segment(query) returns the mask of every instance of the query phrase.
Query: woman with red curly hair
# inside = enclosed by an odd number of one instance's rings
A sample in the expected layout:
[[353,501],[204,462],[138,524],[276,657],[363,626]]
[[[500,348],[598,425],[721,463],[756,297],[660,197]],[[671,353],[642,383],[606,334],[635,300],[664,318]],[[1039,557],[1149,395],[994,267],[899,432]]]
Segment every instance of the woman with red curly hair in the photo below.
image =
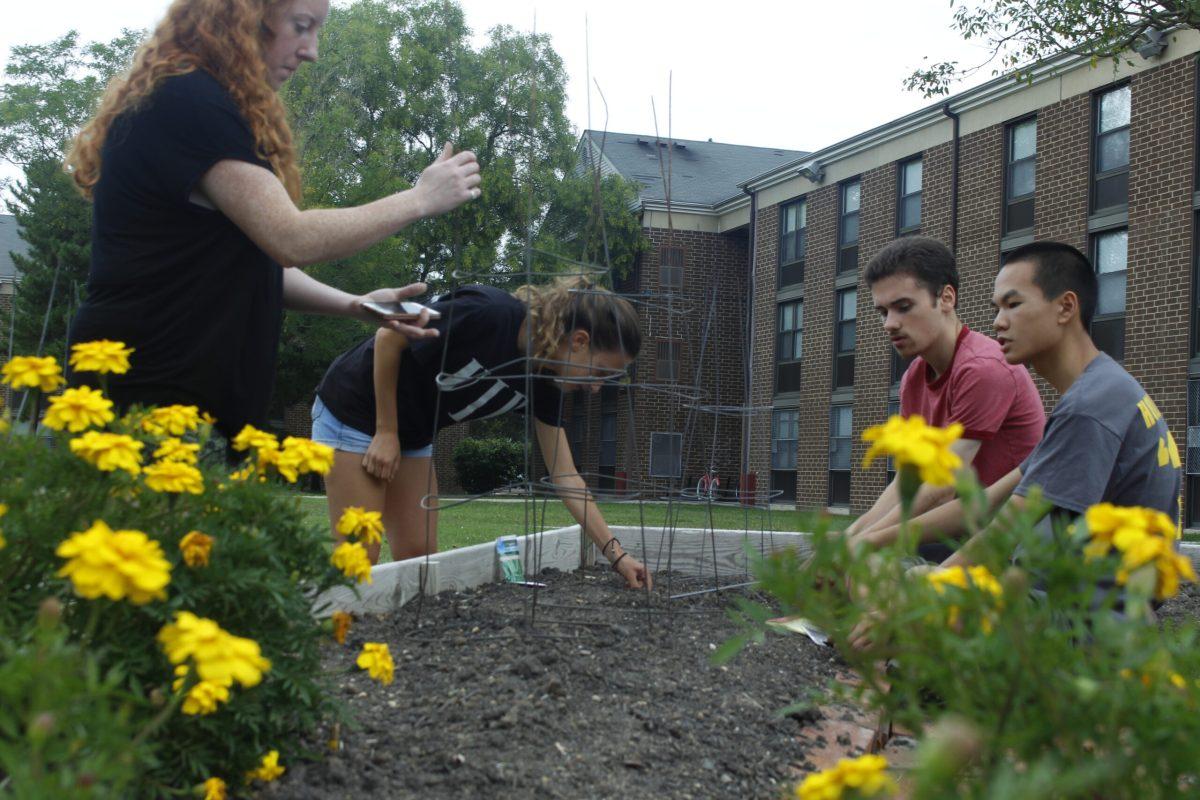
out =
[[[480,170],[472,152],[454,154],[449,144],[412,188],[359,207],[300,211],[300,178],[290,128],[277,90],[303,63],[317,59],[317,35],[329,12],[329,0],[176,0],[124,75],[110,84],[96,114],[78,135],[65,164],[80,190],[94,202],[92,257],[87,296],[72,324],[71,341],[117,339],[136,349],[131,371],[112,380],[108,389],[119,405],[180,403],[197,405],[217,417],[220,430],[232,436],[246,423],[263,425],[271,390],[284,308],[379,321],[361,306],[364,300],[393,301],[424,292],[423,284],[353,296],[313,280],[298,267],[353,255],[425,217],[447,212],[480,195]],[[424,317],[412,325],[387,323],[408,337],[433,336]]]

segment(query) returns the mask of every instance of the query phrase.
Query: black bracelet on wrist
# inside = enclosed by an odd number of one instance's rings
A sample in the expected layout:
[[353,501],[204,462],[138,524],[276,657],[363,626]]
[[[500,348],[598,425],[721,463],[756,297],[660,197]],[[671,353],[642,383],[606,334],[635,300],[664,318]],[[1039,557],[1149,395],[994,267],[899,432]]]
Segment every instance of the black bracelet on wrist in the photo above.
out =
[[613,571],[617,571],[617,567],[621,560],[630,554],[627,552],[623,552],[617,559],[612,562],[611,567]]
[[620,541],[616,536],[612,537],[602,546],[601,551],[602,556],[607,557],[606,552],[610,546],[611,546],[615,543],[620,545]]

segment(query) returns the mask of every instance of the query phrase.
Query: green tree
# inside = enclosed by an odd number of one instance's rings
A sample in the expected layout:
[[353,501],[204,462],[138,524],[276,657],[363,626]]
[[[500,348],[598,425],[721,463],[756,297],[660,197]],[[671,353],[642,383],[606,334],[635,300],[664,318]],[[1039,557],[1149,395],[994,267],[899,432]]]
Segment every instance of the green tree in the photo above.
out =
[[111,42],[81,44],[77,33],[73,30],[48,43],[13,46],[5,72],[5,80],[0,86],[0,158],[22,169],[39,160],[62,160],[66,146],[90,116],[100,95],[111,78],[127,67],[144,32],[126,29]]
[[918,90],[927,97],[947,93],[952,84],[976,73],[989,64],[995,64],[993,74],[1014,72],[1018,79],[1028,79],[1033,65],[1059,55],[1073,54],[1090,58],[1094,65],[1106,60],[1131,63],[1142,57],[1131,52],[1143,49],[1148,54],[1157,53],[1173,31],[1183,28],[1200,29],[1200,2],[1193,0],[991,0],[979,2],[950,1],[954,10],[952,27],[966,40],[985,42],[989,55],[983,64],[965,67],[956,61],[936,62],[915,71],[905,80],[905,88]]
[[[587,165],[570,172],[553,186],[553,198],[539,223],[533,240],[535,269],[540,272],[554,272],[584,268],[569,262],[573,261],[599,269],[610,269],[613,277],[627,277],[639,258],[650,246],[634,208],[639,195],[634,184],[615,174],[604,176],[587,172]],[[519,271],[525,242],[509,241],[508,260]]]
[[22,278],[14,300],[14,352],[21,354],[44,353],[63,359],[68,326],[84,290],[90,262],[91,207],[75,189],[71,180],[61,169],[61,160],[46,156],[25,165],[25,177],[11,186],[13,198],[7,205],[16,220],[20,234],[30,248],[26,255],[12,254],[13,261]]
[[76,192],[61,166],[69,141],[89,117],[109,80],[129,63],[142,33],[127,30],[110,42],[81,44],[74,30],[48,43],[14,46],[0,91],[0,158],[19,168],[25,176],[6,187],[11,191],[5,206],[15,215],[20,235],[31,247],[27,256],[13,256],[22,278],[14,303],[15,323],[14,347],[21,352],[43,352],[62,356],[70,314],[81,299],[90,263],[91,206]]

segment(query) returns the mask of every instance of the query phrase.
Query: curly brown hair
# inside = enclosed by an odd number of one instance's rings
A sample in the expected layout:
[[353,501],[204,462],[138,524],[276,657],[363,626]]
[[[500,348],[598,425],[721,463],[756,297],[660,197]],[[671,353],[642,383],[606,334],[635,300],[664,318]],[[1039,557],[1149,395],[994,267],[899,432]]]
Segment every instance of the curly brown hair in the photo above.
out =
[[527,305],[533,354],[537,359],[552,360],[563,338],[575,330],[588,331],[594,352],[617,352],[636,359],[642,344],[637,314],[629,301],[603,288],[597,287],[585,276],[561,277],[548,284],[520,286],[512,294]]
[[246,120],[255,139],[258,155],[270,164],[291,197],[298,204],[301,188],[292,134],[282,102],[270,84],[262,51],[273,35],[265,23],[273,9],[288,0],[175,0],[151,36],[141,45],[128,72],[114,79],[109,85],[94,116],[77,135],[64,165],[83,195],[90,198],[101,172],[101,151],[112,122],[147,99],[164,79],[204,68],[230,93]]

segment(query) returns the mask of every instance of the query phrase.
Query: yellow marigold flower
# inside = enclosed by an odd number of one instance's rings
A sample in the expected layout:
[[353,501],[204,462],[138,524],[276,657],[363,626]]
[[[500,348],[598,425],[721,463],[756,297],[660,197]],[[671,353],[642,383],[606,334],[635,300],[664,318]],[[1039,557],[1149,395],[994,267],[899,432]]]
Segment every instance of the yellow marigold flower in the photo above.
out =
[[207,715],[217,711],[221,703],[228,702],[230,694],[228,687],[209,681],[200,681],[191,688],[181,707],[182,712],[189,715]]
[[199,678],[223,686],[229,686],[235,681],[247,688],[257,685],[270,667],[270,661],[262,657],[259,645],[253,640],[235,636],[225,631],[213,620],[198,617],[189,611],[177,612],[174,622],[164,625],[156,636],[170,662],[177,665],[191,659],[195,665]]
[[260,478],[265,479],[266,470],[270,466],[277,465],[280,455],[280,451],[276,445],[270,445],[259,448],[255,451],[256,459],[256,463],[255,467],[260,474]]
[[204,791],[203,800],[228,800],[227,785],[221,778],[215,777],[210,777],[204,783],[202,787]]
[[255,474],[255,468],[260,472],[265,472],[268,466],[276,464],[279,456],[279,442],[276,436],[247,424],[234,438],[231,443],[234,450],[243,451],[254,449],[256,458],[256,466],[249,465],[230,476],[235,480],[246,480]]
[[880,755],[865,755],[855,759],[841,759],[834,768],[809,775],[795,790],[795,796],[800,800],[842,800],[847,789],[855,792],[857,797],[867,798],[894,794],[898,785],[886,774],[887,760]]
[[1187,688],[1187,681],[1182,675],[1176,672],[1172,672],[1169,677],[1170,682],[1177,688],[1182,690]]
[[279,755],[278,751],[272,749],[268,754],[264,755],[261,760],[260,765],[255,769],[246,773],[246,781],[260,780],[266,782],[270,782],[275,780],[284,774],[285,768],[278,763]]
[[996,597],[1003,596],[1003,588],[999,582],[986,567],[978,565],[965,568],[959,566],[935,570],[927,574],[927,578],[939,593],[943,593],[945,585],[951,585],[962,589],[966,589],[972,586],[985,591]]
[[193,405],[177,405],[158,407],[151,409],[142,421],[142,426],[145,431],[156,436],[173,436],[177,437],[197,429],[200,424],[200,415],[198,407]]
[[961,459],[950,450],[950,445],[962,436],[963,428],[961,424],[955,423],[946,428],[930,427],[919,414],[905,418],[897,415],[891,417],[885,425],[869,427],[862,435],[864,441],[872,443],[863,460],[863,468],[867,467],[879,456],[892,456],[898,471],[908,465],[918,470],[922,482],[931,485],[951,485],[955,482],[953,472],[962,466]]
[[208,566],[211,551],[213,544],[213,538],[198,531],[191,531],[180,539],[179,546],[185,563],[190,567]]
[[154,458],[164,461],[176,461],[189,464],[197,464],[200,444],[184,442],[180,439],[175,437],[170,437],[163,440],[154,453]]
[[[962,590],[967,590],[973,587],[997,599],[1003,597],[1003,588],[999,582],[985,566],[973,566],[966,568],[956,566],[937,570],[927,573],[926,578],[940,596],[946,593],[945,587],[952,586]],[[947,624],[953,627],[958,624],[960,609],[952,604],[947,610]],[[990,633],[993,626],[992,620],[985,616],[981,621],[981,629],[986,633]]]
[[795,796],[800,800],[842,800],[843,787],[834,769],[811,774],[796,787]]
[[855,790],[861,797],[873,797],[883,793],[892,794],[896,789],[896,784],[886,773],[887,762],[884,757],[876,755],[865,755],[855,759],[844,759],[839,761],[838,768],[842,773],[842,781],[846,787]]
[[368,671],[369,676],[384,685],[390,685],[394,679],[394,665],[387,643],[365,643],[356,661],[357,666]]
[[[191,687],[183,702],[181,710],[186,714],[193,715],[207,715],[215,712],[221,703],[228,702],[230,695],[228,686],[201,680]],[[179,692],[184,685],[187,676],[190,670],[186,664],[180,664],[175,669],[176,678],[172,685],[173,691]]]
[[247,480],[255,474],[255,470],[252,465],[248,465],[241,469],[230,473],[229,478],[234,481],[243,482]]
[[262,431],[247,423],[232,441],[232,448],[237,451],[245,451],[251,448],[257,449],[278,449],[279,444],[277,437],[270,433]]
[[340,611],[335,611],[332,616],[333,630],[333,635],[338,644],[344,644],[348,632],[351,626],[352,619],[352,615],[346,612]]
[[158,461],[144,468],[146,486],[155,491],[170,493],[184,493],[201,494],[203,490],[203,477],[199,470],[193,465],[175,461]]
[[343,512],[336,527],[337,533],[349,537],[357,537],[369,544],[377,544],[382,542],[383,525],[381,513],[377,511],[366,511],[363,507],[349,506]]
[[174,673],[175,678],[172,683],[172,692],[178,692],[181,690],[190,671],[190,667],[186,664],[180,664],[175,666]]
[[[0,517],[2,517],[7,513],[8,509],[7,504],[0,503]],[[2,529],[0,532],[0,549],[3,549],[6,545],[6,541],[3,535]]]
[[1123,507],[1101,502],[1088,509],[1085,516],[1091,541],[1088,546],[1089,553],[1098,556],[1105,555],[1113,547],[1123,552],[1138,542],[1146,535],[1154,535],[1170,540],[1178,538],[1178,529],[1169,516],[1157,510],[1141,507]]
[[112,471],[120,469],[136,476],[141,470],[141,458],[140,453],[144,446],[142,442],[138,441],[127,435],[93,431],[88,431],[80,437],[71,440],[69,444],[71,451],[103,471]]
[[123,342],[104,340],[97,340],[73,345],[69,362],[76,371],[118,374],[125,374],[130,368],[129,356],[134,352],[133,348],[126,347]]
[[76,433],[93,426],[101,426],[113,420],[115,416],[112,410],[113,403],[99,391],[87,387],[67,388],[63,393],[50,399],[43,422],[46,427],[60,431],[64,429]]
[[336,547],[331,557],[331,563],[347,576],[369,584],[372,580],[370,560],[365,547],[359,543],[343,542]]
[[170,566],[159,544],[142,532],[134,530],[112,530],[102,521],[97,520],[87,531],[74,533],[57,547],[56,554],[68,561],[56,575],[71,579],[77,594],[90,600],[105,596],[115,601],[127,599],[136,605],[142,605],[156,599],[166,599],[165,587],[170,583]]
[[293,484],[299,475],[310,472],[322,475],[327,474],[332,467],[333,461],[333,448],[303,438],[287,437],[283,442],[282,447],[275,461],[275,467],[283,477]]
[[16,356],[0,369],[0,373],[3,377],[0,381],[15,389],[38,389],[44,393],[53,392],[65,383],[60,367],[54,357]]
[[1148,565],[1153,565],[1156,577],[1154,594],[1157,599],[1166,599],[1177,595],[1181,581],[1196,581],[1197,576],[1190,560],[1176,552],[1174,543],[1180,534],[1172,518],[1159,510],[1141,507],[1123,507],[1101,502],[1088,509],[1085,518],[1091,540],[1084,548],[1085,557],[1089,559],[1106,556],[1115,549],[1121,556],[1121,563],[1117,571],[1116,580],[1119,585],[1124,585],[1134,571]]

